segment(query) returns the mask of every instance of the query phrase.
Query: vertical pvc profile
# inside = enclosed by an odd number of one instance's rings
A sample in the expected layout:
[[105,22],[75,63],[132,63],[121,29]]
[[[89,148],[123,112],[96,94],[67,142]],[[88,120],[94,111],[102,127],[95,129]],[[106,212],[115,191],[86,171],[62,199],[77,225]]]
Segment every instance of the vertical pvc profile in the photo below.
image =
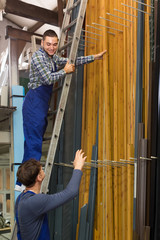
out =
[[[24,98],[25,94],[24,88],[21,86],[15,85],[17,86],[12,86],[12,106],[16,107],[17,108],[16,110],[13,114],[13,138],[14,148],[13,146],[14,152],[14,163],[18,163],[21,164],[22,162],[24,151],[24,140],[23,127],[22,108]],[[14,180],[16,184],[16,174],[19,166],[17,164],[14,168]],[[15,200],[19,194],[19,192],[15,191]]]

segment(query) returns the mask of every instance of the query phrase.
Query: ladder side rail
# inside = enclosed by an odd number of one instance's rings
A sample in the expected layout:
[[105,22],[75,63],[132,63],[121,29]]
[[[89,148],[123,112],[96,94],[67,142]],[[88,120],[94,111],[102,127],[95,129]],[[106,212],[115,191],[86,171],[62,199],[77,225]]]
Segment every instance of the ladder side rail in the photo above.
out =
[[57,112],[53,130],[50,144],[47,157],[45,168],[45,177],[42,183],[41,190],[42,193],[47,193],[48,189],[48,186],[51,173],[53,164],[54,163],[54,159],[56,152],[60,132],[63,119],[65,106],[66,106],[67,98],[69,91],[72,74],[68,74],[65,78],[63,87],[59,104],[58,110]]
[[[80,39],[81,33],[82,28],[85,14],[87,3],[88,0],[83,0],[80,5],[79,11],[77,19],[77,24],[76,24],[74,33],[72,41],[74,42],[72,43],[70,52],[69,59],[71,63],[75,63],[78,47]],[[76,48],[76,52],[75,50]]]
[[17,238],[17,225],[15,220],[14,225],[11,236],[11,240],[16,240]]

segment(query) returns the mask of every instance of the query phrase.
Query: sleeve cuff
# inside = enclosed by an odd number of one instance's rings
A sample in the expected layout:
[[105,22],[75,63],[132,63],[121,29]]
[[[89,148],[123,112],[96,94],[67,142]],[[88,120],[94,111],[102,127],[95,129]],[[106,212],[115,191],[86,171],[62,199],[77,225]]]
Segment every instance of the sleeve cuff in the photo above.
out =
[[93,60],[94,62],[95,58],[94,55],[91,55],[91,60]]
[[65,73],[64,69],[62,69],[58,72],[62,75],[60,76],[65,76],[66,75],[66,71]]
[[82,176],[83,174],[83,172],[79,169],[74,169],[73,171],[77,174]]

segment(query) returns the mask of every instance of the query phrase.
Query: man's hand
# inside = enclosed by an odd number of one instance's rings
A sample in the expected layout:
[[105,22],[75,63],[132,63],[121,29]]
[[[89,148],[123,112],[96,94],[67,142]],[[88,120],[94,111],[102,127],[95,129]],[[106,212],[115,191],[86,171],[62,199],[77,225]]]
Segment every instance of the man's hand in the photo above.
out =
[[75,71],[75,65],[74,64],[70,64],[69,61],[70,60],[68,60],[64,68],[64,72],[65,70],[66,74],[71,73]]
[[104,51],[97,54],[93,55],[95,60],[99,60],[103,59],[103,55],[108,51],[106,50],[104,50]]
[[81,150],[77,150],[73,164],[75,170],[76,169],[82,170],[83,167],[86,159],[88,157],[84,156],[86,157],[82,156],[84,155],[84,152],[82,150],[81,148]]

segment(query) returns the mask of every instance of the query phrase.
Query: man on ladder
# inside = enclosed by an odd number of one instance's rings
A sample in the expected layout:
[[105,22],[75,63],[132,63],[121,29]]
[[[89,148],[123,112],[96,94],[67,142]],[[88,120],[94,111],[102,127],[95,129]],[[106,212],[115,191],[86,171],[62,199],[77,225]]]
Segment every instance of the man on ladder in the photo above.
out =
[[[52,30],[47,30],[44,34],[41,42],[41,46],[39,50],[34,53],[31,60],[30,75],[30,81],[28,85],[29,89],[24,101],[23,108],[23,125],[25,141],[24,146],[24,153],[23,162],[33,158],[39,161],[41,159],[43,135],[44,135],[47,125],[47,115],[49,106],[49,102],[52,92],[53,84],[63,78],[68,74],[75,72],[75,66],[90,63],[96,60],[102,59],[104,54],[106,53],[106,50],[98,54],[87,56],[78,57],[75,62],[75,64],[70,64],[67,58],[60,57],[56,55],[56,53],[58,46],[58,37],[56,33]],[[21,183],[17,181],[16,183],[15,190],[22,191]],[[61,70],[58,69],[61,68]]]

